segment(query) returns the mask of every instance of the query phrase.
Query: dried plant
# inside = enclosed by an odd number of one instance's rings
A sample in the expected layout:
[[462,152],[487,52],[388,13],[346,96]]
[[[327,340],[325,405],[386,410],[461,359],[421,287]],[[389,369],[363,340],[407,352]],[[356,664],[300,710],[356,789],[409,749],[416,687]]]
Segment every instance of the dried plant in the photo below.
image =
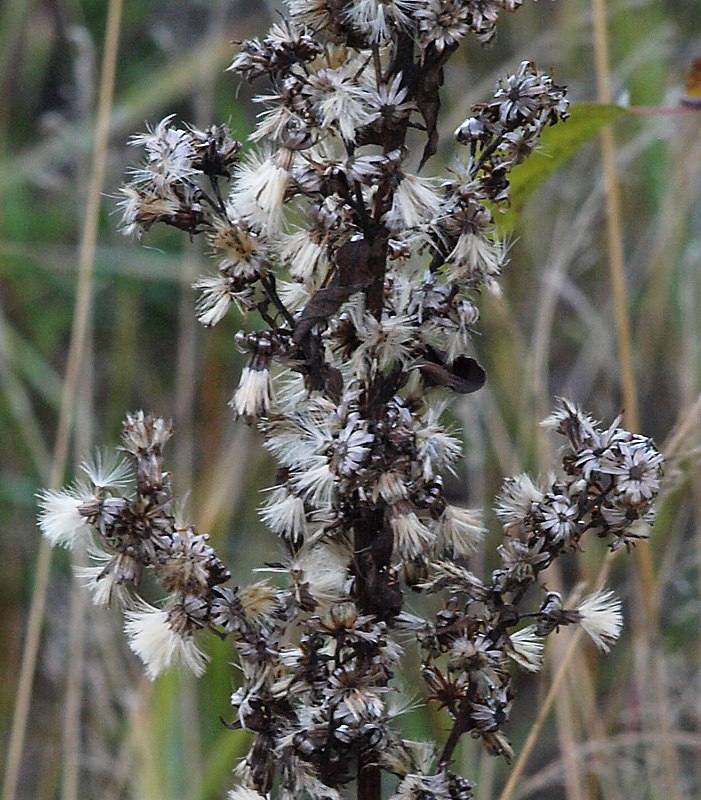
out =
[[[225,126],[178,127],[171,116],[131,142],[146,150],[146,160],[123,189],[124,229],[139,236],[159,222],[205,237],[218,259],[218,271],[197,281],[199,320],[208,327],[220,321],[233,304],[241,315],[257,314],[263,325],[235,337],[248,360],[231,403],[234,415],[258,426],[280,469],[260,515],[281,542],[282,558],[270,571],[284,575],[244,587],[225,587],[231,575],[208,542],[179,512],[162,454],[172,425],[143,411],[126,416],[121,461],[102,455],[81,467],[85,477],[64,491],[42,494],[40,526],[52,543],[72,548],[84,542],[94,564],[79,571],[97,604],[124,606],[128,640],[152,679],[176,662],[200,675],[205,668],[204,631],[234,640],[244,680],[232,698],[236,726],[252,732],[253,740],[230,800],[249,800],[258,796],[340,798],[352,780],[361,800],[380,800],[382,771],[395,775],[393,800],[464,800],[472,795],[471,782],[450,769],[456,744],[468,732],[495,755],[512,755],[504,730],[513,700],[511,664],[532,672],[540,670],[545,639],[562,626],[577,624],[606,652],[622,630],[620,603],[609,590],[599,590],[572,608],[540,582],[541,574],[560,555],[578,550],[585,533],[606,539],[613,550],[647,536],[663,462],[650,440],[622,429],[619,418],[606,428],[564,399],[545,424],[565,438],[559,468],[542,485],[525,475],[506,479],[495,509],[504,531],[499,568],[481,579],[468,569],[485,531],[479,512],[448,504],[441,476],[461,457],[461,441],[440,422],[452,395],[476,392],[486,376],[470,352],[480,290],[496,291],[507,250],[494,231],[493,211],[509,199],[509,172],[537,146],[543,128],[567,118],[565,91],[528,61],[498,83],[492,100],[475,108],[454,134],[464,153],[444,180],[419,174],[437,150],[442,69],[466,35],[489,41],[501,10],[516,11],[518,0],[360,0],[288,0],[289,20],[275,24],[265,39],[244,42],[230,69],[247,80],[265,79],[268,93],[257,98],[264,108],[246,154]],[[400,687],[393,680],[405,646],[420,647],[423,678],[431,699],[448,713],[453,726],[442,743],[408,741],[394,719],[402,708]],[[442,597],[442,609],[430,620],[405,611],[405,588]],[[151,570],[167,594],[158,608],[138,596],[143,570]],[[409,134],[424,138],[420,157],[407,146]]]

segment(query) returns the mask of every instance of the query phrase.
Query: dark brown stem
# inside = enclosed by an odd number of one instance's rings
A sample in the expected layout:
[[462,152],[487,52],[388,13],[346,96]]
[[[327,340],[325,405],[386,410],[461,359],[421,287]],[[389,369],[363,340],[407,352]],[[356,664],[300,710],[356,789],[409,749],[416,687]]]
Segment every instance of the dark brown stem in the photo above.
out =
[[290,329],[294,329],[294,320],[293,318],[278,296],[276,289],[275,277],[271,274],[261,276],[261,283],[268,298],[278,310],[284,318]]
[[381,770],[379,766],[374,763],[370,763],[366,756],[361,753],[358,759],[357,800],[381,800]]
[[[357,502],[353,528],[355,537],[354,560],[355,586],[355,600],[360,610],[385,620],[399,613],[403,602],[398,585],[389,581],[388,567],[391,560],[393,537],[382,509],[370,509]],[[370,279],[365,290],[368,310],[379,320],[384,309],[389,232],[382,222],[382,217],[391,206],[393,190],[387,180],[377,191],[371,219],[364,213],[361,220],[369,247],[367,255],[367,273]],[[357,800],[381,800],[382,794],[381,787],[382,771],[377,762],[377,754],[370,749],[358,753]],[[409,36],[401,36],[395,60],[388,71],[390,75],[402,70],[405,82],[411,82],[415,68],[413,61],[413,42]],[[370,386],[365,397],[366,411],[369,419],[380,419],[386,400],[381,381]],[[384,153],[405,145],[408,120],[404,124],[383,130],[381,139]],[[379,82],[381,72],[378,53],[376,48],[373,53],[376,73]],[[356,184],[356,198],[364,209],[360,187]]]
[[476,163],[470,171],[471,177],[474,177],[484,166],[487,161],[494,153],[503,141],[503,136],[496,136],[480,155]]
[[439,760],[439,767],[443,767],[450,763],[454,751],[462,735],[467,731],[469,722],[469,705],[465,700],[461,705]]
[[371,242],[371,249],[368,263],[371,280],[366,293],[368,309],[377,319],[381,318],[384,302],[385,279],[387,255],[388,233],[384,227],[376,230]]
[[[355,542],[354,552],[355,594],[356,603],[362,612],[372,614],[381,619],[387,619],[388,615],[400,613],[401,608],[401,593],[395,591],[398,587],[388,585],[387,566],[391,557],[391,535],[387,541],[388,532],[384,523],[384,514],[380,511],[363,508],[356,500],[357,517],[354,522]],[[363,749],[358,753],[357,800],[382,800],[381,783],[382,771],[377,762],[377,754],[371,749]]]

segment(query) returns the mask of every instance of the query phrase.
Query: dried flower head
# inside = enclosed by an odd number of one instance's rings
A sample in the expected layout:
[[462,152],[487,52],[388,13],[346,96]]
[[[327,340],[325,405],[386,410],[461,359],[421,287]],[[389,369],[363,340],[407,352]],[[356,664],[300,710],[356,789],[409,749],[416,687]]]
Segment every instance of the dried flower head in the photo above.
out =
[[[450,397],[480,391],[487,376],[472,354],[481,290],[497,291],[509,248],[495,230],[493,211],[509,202],[510,172],[538,146],[543,129],[568,118],[565,90],[528,60],[498,82],[491,100],[475,106],[454,134],[463,154],[442,179],[424,169],[438,149],[440,97],[446,63],[464,38],[493,39],[500,13],[516,11],[520,0],[287,0],[290,19],[275,23],[266,37],[243,42],[229,69],[247,81],[265,80],[257,123],[245,152],[225,126],[178,126],[171,115],[131,141],[145,153],[120,199],[124,231],[142,235],[159,222],[204,237],[216,261],[213,273],[198,280],[197,316],[205,327],[219,323],[233,305],[243,318],[234,344],[247,357],[230,404],[235,417],[258,426],[265,446],[279,464],[274,486],[262,502],[261,518],[279,539],[280,554],[265,567],[275,578],[248,586],[224,586],[231,577],[206,536],[179,513],[163,451],[173,431],[170,422],[141,411],[126,416],[122,438],[127,465],[98,457],[71,488],[40,497],[40,527],[54,545],[90,544],[92,564],[79,572],[97,603],[126,605],[125,634],[152,679],[175,663],[202,674],[208,631],[233,642],[242,677],[231,699],[232,725],[251,732],[251,748],[239,767],[230,800],[266,797],[339,799],[354,781],[366,800],[380,800],[382,770],[393,774],[393,800],[468,800],[472,784],[449,769],[458,741],[469,733],[491,754],[512,757],[505,730],[512,710],[514,665],[532,673],[540,670],[546,638],[565,625],[580,624],[601,650],[607,650],[621,632],[620,604],[609,591],[599,591],[571,610],[546,585],[545,570],[564,553],[577,553],[584,538],[606,538],[612,548],[631,546],[646,533],[664,462],[650,440],[623,429],[619,418],[606,427],[563,399],[546,423],[567,442],[551,474],[539,481],[525,475],[506,479],[495,510],[504,532],[492,574],[478,577],[469,561],[487,533],[480,513],[452,504],[443,483],[462,455],[463,445],[444,420]],[[418,649],[426,698],[444,710],[452,726],[441,748],[403,738],[397,718],[398,670],[404,647]],[[427,618],[404,609],[408,589],[436,596]],[[157,607],[140,598],[142,578],[148,571],[165,595]],[[420,155],[408,148],[415,134],[424,138]]]

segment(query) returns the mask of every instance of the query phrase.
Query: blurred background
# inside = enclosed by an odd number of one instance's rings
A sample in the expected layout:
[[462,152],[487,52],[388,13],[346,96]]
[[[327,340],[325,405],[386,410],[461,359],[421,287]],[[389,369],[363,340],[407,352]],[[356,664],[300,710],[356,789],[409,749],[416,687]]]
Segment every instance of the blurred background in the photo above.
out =
[[[115,0],[3,0],[0,10],[0,627],[0,761],[5,777],[3,798],[189,800],[223,798],[249,737],[224,727],[237,677],[228,643],[208,641],[212,663],[199,683],[173,672],[151,685],[124,644],[119,613],[92,609],[75,589],[68,555],[58,551],[42,562],[35,496],[40,487],[69,481],[79,460],[96,445],[115,446],[124,412],[141,408],[174,419],[176,432],[168,454],[177,490],[189,494],[190,517],[201,531],[207,531],[238,582],[247,582],[252,568],[277,557],[276,541],[257,520],[260,490],[271,483],[274,467],[255,431],[233,423],[228,405],[242,364],[232,342],[239,322],[230,316],[213,330],[202,330],[195,321],[192,281],[210,267],[202,246],[177,233],[154,229],[141,246],[120,235],[114,200],[126,170],[139,157],[126,140],[168,114],[199,125],[227,121],[242,140],[255,120],[251,88],[224,72],[240,40],[264,33],[281,11],[276,2],[181,0],[126,3],[121,17],[95,252],[91,254],[88,207],[95,174],[94,137],[108,12]],[[511,261],[502,281],[503,297],[481,297],[482,323],[474,349],[489,373],[487,388],[454,406],[452,424],[464,429],[465,457],[461,473],[448,484],[451,501],[489,509],[503,477],[525,469],[544,476],[557,447],[537,427],[556,396],[567,396],[607,421],[625,406],[616,319],[630,339],[640,428],[669,453],[665,487],[648,556],[618,554],[609,581],[624,599],[627,628],[611,656],[600,658],[583,644],[516,789],[515,798],[692,798],[700,796],[701,706],[701,477],[701,408],[701,113],[675,114],[691,62],[701,55],[701,5],[695,0],[609,0],[605,5],[610,65],[608,84],[614,101],[649,111],[623,114],[613,129],[616,169],[606,177],[618,185],[627,318],[613,308],[605,176],[599,138],[589,130],[545,182],[522,180],[518,203],[503,226],[510,229]],[[567,86],[575,104],[598,99],[592,4],[578,0],[543,1],[502,17],[493,46],[468,42],[448,66],[441,132],[446,145],[428,171],[440,175],[452,158],[451,133],[474,103],[488,99],[497,78],[530,59]],[[551,668],[536,677],[517,676],[518,694],[508,732],[518,756],[548,685]],[[460,751],[461,771],[475,781],[479,800],[499,797],[510,770],[467,740]],[[403,718],[410,739],[442,738],[447,720],[425,707],[411,654],[400,680],[416,704]],[[548,585],[566,590],[595,580],[606,552],[604,543],[591,542],[577,559],[567,557]],[[92,300],[79,367],[65,388],[81,263],[85,296]],[[66,397],[74,399],[65,472],[55,460]],[[500,532],[490,516],[491,534],[473,571],[489,571]],[[23,645],[33,631],[37,647],[35,671],[22,668]],[[562,632],[550,658],[556,667],[569,632]]]

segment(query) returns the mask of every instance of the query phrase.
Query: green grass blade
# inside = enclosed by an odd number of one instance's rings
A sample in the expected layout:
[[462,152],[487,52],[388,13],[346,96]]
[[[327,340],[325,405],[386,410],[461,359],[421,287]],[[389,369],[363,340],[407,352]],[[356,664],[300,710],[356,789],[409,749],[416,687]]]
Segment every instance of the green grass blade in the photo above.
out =
[[594,103],[581,103],[570,106],[570,116],[565,123],[548,128],[543,132],[539,148],[525,162],[514,168],[511,177],[511,207],[504,212],[495,214],[498,229],[501,234],[510,232],[515,226],[518,213],[528,198],[557,170],[561,167],[606,126],[613,124],[630,115],[628,111],[620,106]]

